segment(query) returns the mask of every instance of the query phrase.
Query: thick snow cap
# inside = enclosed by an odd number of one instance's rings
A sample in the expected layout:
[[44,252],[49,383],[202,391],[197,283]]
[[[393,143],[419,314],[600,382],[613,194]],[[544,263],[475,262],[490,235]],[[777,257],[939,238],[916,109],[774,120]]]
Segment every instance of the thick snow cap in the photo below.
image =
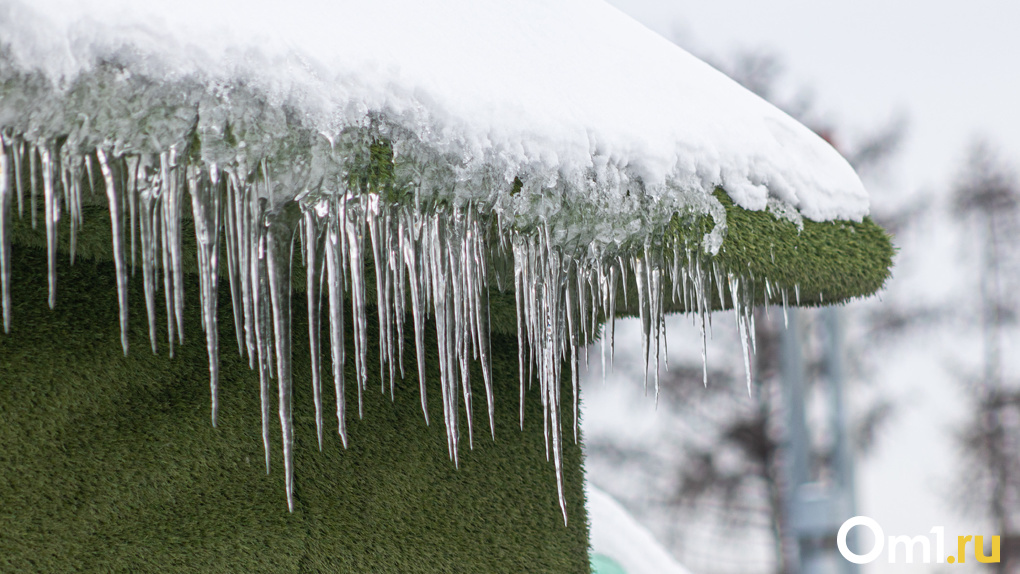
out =
[[163,78],[204,78],[213,89],[242,82],[263,92],[270,103],[289,102],[306,115],[304,120],[326,134],[380,112],[470,168],[484,162],[511,180],[519,174],[542,174],[549,187],[550,173],[563,183],[606,169],[638,182],[655,201],[693,192],[708,194],[721,185],[739,206],[754,210],[765,209],[769,195],[795,207],[812,220],[861,219],[868,211],[868,197],[852,168],[829,144],[781,111],[600,0],[481,2],[470,0],[413,0],[252,2],[248,0],[186,0],[137,2],[132,0],[3,0],[0,4],[0,37],[19,69],[40,69],[55,85],[68,87],[81,72],[109,59],[134,62],[127,72]]
[[[309,341],[319,341],[319,319],[328,300],[330,345],[340,435],[345,437],[345,309],[349,302],[358,392],[368,381],[369,305],[377,309],[380,367],[388,366],[391,394],[403,367],[404,323],[412,316],[422,409],[427,418],[424,339],[429,315],[436,327],[448,453],[458,460],[459,394],[464,395],[468,444],[472,445],[471,361],[481,362],[491,433],[495,431],[488,325],[517,326],[521,397],[532,376],[538,379],[561,508],[567,520],[562,461],[561,368],[570,360],[576,433],[579,358],[605,317],[611,354],[618,291],[623,293],[620,310],[642,317],[645,359],[658,367],[665,313],[682,310],[705,317],[713,308],[733,307],[742,336],[748,378],[753,306],[765,301],[822,303],[875,292],[887,276],[892,250],[881,230],[865,219],[869,200],[850,165],[820,137],[716,71],[599,0],[527,0],[499,3],[462,0],[297,0],[261,4],[245,0],[0,0],[0,298],[5,330],[10,328],[10,246],[14,221],[35,220],[41,198],[51,306],[55,303],[59,225],[69,224],[72,262],[86,213],[108,220],[109,250],[92,252],[114,260],[123,349],[128,352],[128,262],[141,261],[151,346],[157,351],[156,292],[162,289],[167,311],[167,346],[182,335],[186,260],[196,262],[209,363],[212,422],[217,421],[219,373],[218,288],[229,280],[238,348],[258,367],[262,387],[263,441],[269,462],[269,377],[275,365],[288,503],[293,510],[291,270],[295,259],[305,262]],[[491,285],[513,288],[510,316],[490,314]],[[321,389],[318,342],[310,352],[313,389]],[[323,437],[321,394],[315,391],[317,432]],[[192,221],[196,241],[184,244],[185,216]]]

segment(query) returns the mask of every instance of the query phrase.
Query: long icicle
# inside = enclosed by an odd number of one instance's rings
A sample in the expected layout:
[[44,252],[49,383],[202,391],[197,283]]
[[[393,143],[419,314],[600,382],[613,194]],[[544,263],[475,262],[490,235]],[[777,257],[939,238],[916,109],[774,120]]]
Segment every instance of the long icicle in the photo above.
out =
[[306,210],[303,215],[303,223],[306,269],[306,286],[309,342],[310,346],[311,377],[317,434],[319,450],[323,448],[323,428],[320,363],[320,307],[321,250],[317,248],[319,241],[318,217],[314,208]]
[[342,274],[343,248],[344,242],[338,219],[340,215],[336,202],[332,202],[326,233],[325,251],[329,305],[330,345],[336,403],[336,413],[338,421],[338,432],[346,449],[348,445],[345,418],[346,403],[344,370],[346,354],[345,350],[344,323],[344,284]]
[[290,512],[294,511],[293,488],[294,477],[293,460],[294,436],[292,404],[293,385],[292,376],[292,350],[291,273],[294,236],[294,221],[299,215],[295,213],[298,208],[296,202],[288,202],[268,217],[267,250],[268,272],[275,341],[279,406],[279,416],[281,425],[284,461],[287,505]]
[[272,372],[271,356],[273,352],[272,337],[272,313],[270,303],[270,293],[268,265],[267,230],[264,220],[264,214],[268,201],[263,197],[251,204],[253,224],[250,231],[251,257],[252,302],[259,376],[260,382],[260,396],[262,431],[266,469],[267,475],[270,470],[270,418],[271,414],[270,395],[270,380]]
[[10,281],[11,270],[10,229],[11,185],[10,187],[7,147],[7,139],[0,132],[0,299],[2,299],[3,325],[5,334],[10,332],[11,316]]
[[156,246],[158,234],[158,220],[156,214],[159,209],[158,185],[153,187],[149,177],[151,165],[147,158],[139,158],[141,162],[138,168],[135,185],[138,196],[139,224],[139,235],[141,251],[140,264],[142,268],[145,301],[148,323],[151,349],[154,353],[158,352],[155,307],[155,295],[157,278],[156,255]]
[[99,146],[96,151],[104,179],[111,220],[112,246],[115,266],[120,318],[121,340],[123,351],[126,357],[128,350],[128,280],[126,264],[124,257],[123,232],[121,204],[121,195],[115,183],[114,167],[109,163],[105,150]]
[[57,277],[56,273],[58,240],[57,233],[57,226],[60,214],[59,209],[59,199],[56,193],[54,178],[56,168],[52,152],[47,146],[43,145],[39,150],[41,161],[44,197],[44,214],[47,245],[48,281],[48,304],[51,309],[55,307],[56,301],[56,287]]
[[206,336],[210,375],[211,411],[212,425],[216,426],[218,411],[219,363],[218,344],[218,324],[217,315],[219,267],[218,263],[219,242],[221,218],[220,210],[221,202],[221,180],[216,166],[212,165],[207,173],[194,167],[189,168],[189,190],[191,194],[193,214],[195,225],[203,326]]

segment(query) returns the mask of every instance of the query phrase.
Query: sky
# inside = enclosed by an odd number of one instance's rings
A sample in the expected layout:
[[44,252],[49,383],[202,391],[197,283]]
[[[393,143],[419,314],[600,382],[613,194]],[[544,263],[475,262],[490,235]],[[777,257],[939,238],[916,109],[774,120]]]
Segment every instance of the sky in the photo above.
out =
[[[697,54],[723,60],[739,51],[758,50],[776,55],[785,65],[784,83],[812,89],[817,107],[840,128],[866,131],[900,115],[908,121],[908,133],[888,178],[871,185],[873,206],[880,207],[927,199],[942,204],[971,142],[980,137],[992,143],[1009,163],[1020,166],[1020,36],[1015,29],[1020,19],[1020,3],[1003,1],[941,2],[859,0],[841,3],[794,0],[755,1],[717,0],[710,2],[635,0],[609,0],[614,5],[658,33]],[[948,445],[961,418],[961,392],[949,373],[978,351],[973,344],[943,331],[918,334],[873,360],[882,365],[873,376],[897,400],[900,407],[884,442],[858,466],[859,512],[876,518],[888,534],[926,535],[932,526],[945,526],[948,541],[958,534],[978,534],[988,527],[950,503],[956,457]],[[946,233],[945,220],[935,219],[894,239],[901,249],[885,299],[916,298],[937,301],[961,292],[961,278],[968,275],[947,262],[960,257],[960,238]],[[584,420],[604,426],[595,432],[622,432],[627,440],[655,439],[667,433],[652,402],[644,399],[637,390],[624,397],[619,389],[593,394]],[[933,571],[929,565],[890,565],[881,560],[864,568],[865,574]],[[875,298],[865,304],[881,310],[882,301]],[[631,412],[621,416],[621,402],[629,402]],[[623,421],[614,428],[609,420]]]
[[899,186],[911,190],[936,187],[953,175],[968,141],[982,136],[1001,146],[1004,154],[1020,159],[1020,36],[1015,31],[1020,18],[1020,3],[1007,0],[941,1],[900,0],[860,0],[853,2],[715,0],[711,2],[680,0],[610,0],[612,4],[660,34],[690,51],[725,56],[739,50],[767,50],[784,59],[790,82],[813,87],[821,106],[835,115],[841,125],[876,125],[894,114],[906,114],[910,129],[903,153]]

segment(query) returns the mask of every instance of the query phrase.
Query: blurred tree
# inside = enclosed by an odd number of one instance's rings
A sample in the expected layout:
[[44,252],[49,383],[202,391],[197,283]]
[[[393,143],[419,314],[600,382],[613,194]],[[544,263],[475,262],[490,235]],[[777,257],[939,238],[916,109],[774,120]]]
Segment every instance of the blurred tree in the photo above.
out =
[[970,403],[968,421],[957,435],[964,464],[959,466],[965,506],[991,519],[996,533],[1001,536],[1001,562],[992,566],[997,573],[1020,572],[1020,385],[1003,371],[1002,343],[1006,330],[1015,325],[1018,309],[1016,297],[1018,259],[1020,255],[1020,185],[1015,171],[1001,159],[987,142],[979,141],[973,144],[953,190],[952,215],[966,225],[968,242],[978,251],[978,276],[979,322],[982,333],[981,371],[979,375],[963,377]]

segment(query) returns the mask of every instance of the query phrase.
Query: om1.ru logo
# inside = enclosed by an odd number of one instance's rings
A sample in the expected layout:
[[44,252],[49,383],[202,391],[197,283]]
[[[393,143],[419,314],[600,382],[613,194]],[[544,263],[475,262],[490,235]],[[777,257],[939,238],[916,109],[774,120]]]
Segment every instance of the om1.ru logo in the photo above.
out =
[[[886,541],[882,528],[874,519],[863,516],[856,516],[845,521],[839,529],[837,537],[837,544],[840,554],[849,561],[858,564],[865,564],[876,560],[882,552]],[[979,563],[1000,563],[1000,536],[992,536],[992,550],[989,557],[984,554],[983,536],[957,536],[957,554],[945,557],[944,540],[944,527],[936,526],[929,531],[935,538],[935,563],[965,563],[967,546],[972,543],[974,556]],[[888,536],[888,563],[897,563],[898,548],[903,547],[905,554],[905,563],[913,563],[916,549],[920,548],[922,563],[932,563],[932,543],[927,535],[912,536]],[[847,544],[848,535],[855,526],[862,526],[871,530],[876,538],[873,548],[865,554],[858,554],[850,550]]]

